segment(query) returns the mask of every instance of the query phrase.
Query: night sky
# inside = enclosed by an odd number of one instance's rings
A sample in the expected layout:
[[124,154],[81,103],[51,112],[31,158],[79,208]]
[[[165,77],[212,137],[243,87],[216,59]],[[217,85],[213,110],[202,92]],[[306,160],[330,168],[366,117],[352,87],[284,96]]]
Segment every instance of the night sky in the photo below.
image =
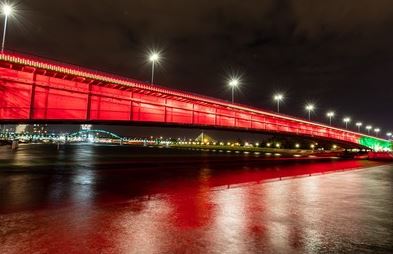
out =
[[336,125],[342,126],[342,116],[350,116],[354,122],[359,120],[366,124],[381,127],[384,134],[389,128],[393,130],[393,31],[393,0],[331,0],[327,1],[305,0],[250,0],[246,1],[212,0],[189,1],[185,0],[142,0],[138,1],[122,0],[26,0],[17,2],[18,16],[10,20],[6,48],[127,76],[141,80],[149,80],[150,66],[146,61],[146,52],[153,48],[161,50],[164,58],[156,73],[156,82],[161,85],[230,100],[230,91],[226,85],[227,77],[232,73],[242,74],[242,86],[236,97],[238,102],[262,108],[275,110],[272,94],[278,91],[284,92],[287,98],[282,107],[283,113],[305,118],[304,106],[306,102],[314,102],[317,108],[313,119],[326,122],[325,112],[330,109],[337,111]]

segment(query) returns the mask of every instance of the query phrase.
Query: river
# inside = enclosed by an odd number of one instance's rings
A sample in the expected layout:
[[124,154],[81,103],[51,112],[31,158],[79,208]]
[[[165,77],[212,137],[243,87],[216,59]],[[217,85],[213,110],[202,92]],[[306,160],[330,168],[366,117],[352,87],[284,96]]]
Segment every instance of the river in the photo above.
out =
[[81,144],[77,145],[62,145],[58,151],[55,145],[22,144],[15,152],[8,146],[0,146],[0,253],[7,253],[300,253],[363,252],[384,253],[393,252],[393,164],[370,161],[329,159],[317,160],[268,159],[265,155],[159,148]]

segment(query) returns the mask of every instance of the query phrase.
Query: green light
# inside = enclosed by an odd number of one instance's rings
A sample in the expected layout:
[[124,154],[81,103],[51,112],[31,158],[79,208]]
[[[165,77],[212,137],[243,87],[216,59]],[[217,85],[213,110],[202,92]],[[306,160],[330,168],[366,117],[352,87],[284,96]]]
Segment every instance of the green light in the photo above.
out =
[[370,137],[362,136],[358,141],[361,145],[365,146],[374,150],[383,150],[387,149],[391,151],[392,149],[392,142],[382,140]]

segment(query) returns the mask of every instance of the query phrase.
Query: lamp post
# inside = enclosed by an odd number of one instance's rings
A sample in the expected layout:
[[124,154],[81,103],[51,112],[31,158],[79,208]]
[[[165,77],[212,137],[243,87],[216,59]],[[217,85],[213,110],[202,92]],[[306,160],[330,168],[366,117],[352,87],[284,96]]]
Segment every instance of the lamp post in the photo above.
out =
[[370,134],[370,130],[371,132],[372,126],[370,125],[368,125],[365,127],[368,133],[369,136]]
[[308,112],[308,119],[310,122],[311,118],[311,112],[314,111],[315,107],[313,104],[308,104],[308,106],[307,104],[305,108]]
[[331,127],[332,123],[332,119],[335,115],[336,114],[332,111],[328,111],[330,112],[326,112],[328,113],[326,114],[329,119],[329,124]]
[[12,14],[13,10],[11,6],[7,4],[4,4],[2,7],[2,11],[4,15],[4,22],[3,35],[2,42],[1,53],[3,53],[4,52],[5,44],[6,33],[7,29],[8,17]]
[[231,88],[232,95],[231,98],[232,98],[231,100],[233,104],[234,102],[234,90],[237,86],[238,88],[239,83],[239,79],[235,78],[234,78],[230,80],[228,84]]
[[348,123],[352,120],[348,117],[344,117],[346,118],[343,118],[343,122],[345,123],[345,128],[348,129]]
[[374,133],[375,131],[377,138],[380,131],[380,128],[375,128],[374,131]]
[[358,129],[358,132],[360,132],[360,127],[363,125],[362,122],[357,122],[356,125]]
[[393,134],[391,133],[393,132],[389,132],[386,134],[389,140],[391,140]]
[[150,54],[149,59],[149,60],[152,64],[151,80],[151,84],[155,83],[154,82],[154,75],[155,67],[155,63],[159,61],[160,57],[161,56],[157,53],[154,53],[154,52]]
[[277,103],[277,111],[279,114],[280,110],[280,100],[281,102],[284,98],[283,94],[276,94],[275,96],[274,94],[274,99]]

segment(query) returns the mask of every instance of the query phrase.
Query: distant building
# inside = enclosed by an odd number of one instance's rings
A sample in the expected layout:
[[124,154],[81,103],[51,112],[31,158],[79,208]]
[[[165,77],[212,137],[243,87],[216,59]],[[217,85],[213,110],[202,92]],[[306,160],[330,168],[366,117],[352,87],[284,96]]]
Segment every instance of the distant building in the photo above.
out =
[[31,133],[33,134],[44,135],[48,133],[48,128],[47,124],[33,124]]
[[16,133],[18,134],[29,133],[29,125],[25,124],[18,124],[20,125],[16,125],[15,132]]
[[80,126],[80,130],[91,130],[92,129],[92,125],[90,124],[83,124],[81,125]]

